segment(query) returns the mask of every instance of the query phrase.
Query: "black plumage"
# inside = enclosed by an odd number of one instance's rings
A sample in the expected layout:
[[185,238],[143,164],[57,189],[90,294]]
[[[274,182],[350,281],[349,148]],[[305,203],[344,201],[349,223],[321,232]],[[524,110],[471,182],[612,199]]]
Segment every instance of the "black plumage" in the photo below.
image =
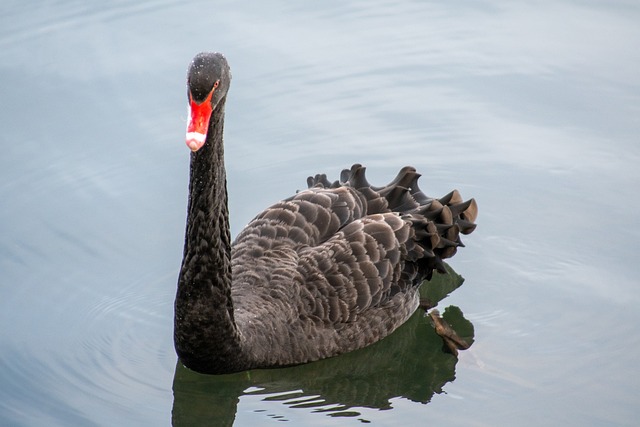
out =
[[177,353],[187,367],[203,373],[225,373],[254,368],[292,365],[330,357],[366,346],[386,336],[407,320],[418,306],[418,287],[422,281],[431,277],[433,270],[445,271],[441,260],[453,256],[462,243],[459,236],[474,231],[477,206],[473,199],[464,202],[456,190],[439,199],[428,197],[418,187],[419,175],[413,167],[404,167],[388,186],[372,187],[365,177],[365,168],[357,164],[342,172],[339,181],[331,182],[322,174],[307,178],[309,188],[264,210],[247,225],[232,243],[229,234],[226,182],[223,155],[224,106],[230,79],[230,72],[225,58],[219,54],[199,54],[191,65],[188,82],[191,98],[206,99],[210,91],[213,111],[208,127],[205,144],[191,155],[190,191],[184,255],[176,295],[174,336]]

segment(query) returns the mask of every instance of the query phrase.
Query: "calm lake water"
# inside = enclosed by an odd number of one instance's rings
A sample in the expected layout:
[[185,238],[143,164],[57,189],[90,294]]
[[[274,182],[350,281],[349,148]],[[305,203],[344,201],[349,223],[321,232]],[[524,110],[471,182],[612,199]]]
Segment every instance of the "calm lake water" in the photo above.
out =
[[[215,2],[4,2],[0,9],[0,129],[0,426],[274,425],[487,426],[505,425],[632,426],[640,419],[640,317],[638,188],[640,184],[640,3],[628,1],[461,2],[375,1],[265,2],[248,6],[229,1]],[[480,205],[479,226],[450,264],[466,281],[441,306],[457,305],[475,327],[475,344],[457,360],[444,354],[426,319],[418,315],[386,342],[353,354],[306,366],[217,377],[200,376],[177,365],[172,340],[173,300],[182,251],[187,195],[189,154],[184,142],[186,111],[185,73],[192,56],[203,49],[225,52],[234,77],[227,105],[226,149],[233,235],[261,209],[305,186],[306,176],[324,171],[337,179],[340,170],[356,162],[366,165],[371,182],[382,185],[407,163],[421,171],[424,192],[440,197],[455,187]]]

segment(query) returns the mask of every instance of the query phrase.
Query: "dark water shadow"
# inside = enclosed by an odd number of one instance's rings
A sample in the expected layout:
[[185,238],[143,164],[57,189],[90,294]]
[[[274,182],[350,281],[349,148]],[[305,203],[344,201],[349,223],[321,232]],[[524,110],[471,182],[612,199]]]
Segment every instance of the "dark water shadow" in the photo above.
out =
[[[279,401],[291,408],[304,408],[308,411],[317,412],[319,416],[361,416],[358,406],[382,410],[391,409],[390,399],[401,397],[417,402],[427,404],[435,394],[441,393],[444,385],[455,379],[456,358],[444,350],[442,338],[437,334],[423,310],[418,310],[406,323],[390,336],[367,348],[333,358],[289,368],[257,370],[228,375],[210,376],[195,373],[177,364],[173,383],[174,399],[172,414],[172,426],[212,425],[233,426],[239,398],[244,395],[263,396],[265,401]],[[425,289],[424,296],[433,301],[438,301],[462,283],[463,279],[453,272],[449,275],[437,276],[429,289]],[[455,323],[463,325],[463,338],[473,340],[473,326],[461,317],[459,309],[445,310],[444,316],[456,329]]]

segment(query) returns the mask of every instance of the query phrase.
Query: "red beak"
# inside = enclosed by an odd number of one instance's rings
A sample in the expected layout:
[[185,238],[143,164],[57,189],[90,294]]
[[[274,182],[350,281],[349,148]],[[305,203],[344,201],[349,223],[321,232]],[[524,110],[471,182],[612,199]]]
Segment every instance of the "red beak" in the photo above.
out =
[[194,152],[198,151],[204,144],[206,139],[208,127],[212,112],[211,100],[214,91],[212,90],[204,101],[199,104],[195,102],[189,93],[189,120],[187,125],[186,140],[187,146]]

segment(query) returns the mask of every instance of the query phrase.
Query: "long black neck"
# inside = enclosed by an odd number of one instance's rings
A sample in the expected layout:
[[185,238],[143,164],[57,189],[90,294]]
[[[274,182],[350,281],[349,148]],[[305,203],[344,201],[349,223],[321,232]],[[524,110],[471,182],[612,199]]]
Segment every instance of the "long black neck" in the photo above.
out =
[[188,367],[197,371],[215,373],[237,370],[243,362],[240,349],[240,337],[235,324],[231,294],[231,246],[223,147],[224,98],[213,112],[204,146],[198,151],[191,154],[191,161],[188,212],[184,252],[175,305],[174,330],[174,341],[179,358]]

